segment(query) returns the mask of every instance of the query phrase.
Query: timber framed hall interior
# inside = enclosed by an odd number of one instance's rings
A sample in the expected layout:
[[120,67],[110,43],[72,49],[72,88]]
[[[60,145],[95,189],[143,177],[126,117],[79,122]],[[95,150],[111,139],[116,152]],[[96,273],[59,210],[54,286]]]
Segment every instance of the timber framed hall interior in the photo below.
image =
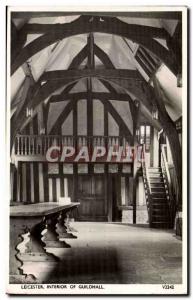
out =
[[[110,12],[16,11],[11,11],[10,16],[11,81],[10,180],[11,202],[10,223],[10,283],[23,282],[24,274],[30,275],[28,280],[39,282],[134,283],[182,283],[182,277],[182,115],[182,11]],[[59,156],[65,146],[73,148],[76,152],[84,146],[88,148],[88,157],[94,148],[119,149],[131,148],[133,155],[130,161],[118,161],[116,153],[112,154],[116,159],[96,161],[86,160],[84,155],[80,160],[62,161]],[[19,248],[21,232],[24,240],[29,239],[25,246]],[[54,152],[53,156],[47,159],[47,153],[51,146]],[[140,150],[142,160],[135,154]]]

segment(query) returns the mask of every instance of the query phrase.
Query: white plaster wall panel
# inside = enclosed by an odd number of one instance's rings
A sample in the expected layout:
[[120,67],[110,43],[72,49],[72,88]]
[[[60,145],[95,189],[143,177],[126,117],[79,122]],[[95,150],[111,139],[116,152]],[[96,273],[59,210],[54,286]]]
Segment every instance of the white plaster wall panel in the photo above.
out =
[[18,92],[21,87],[22,89],[22,84],[24,83],[25,75],[25,74],[22,68],[21,67],[12,75],[11,80],[11,99],[12,101]]
[[93,135],[99,135],[103,136],[104,134],[104,105],[98,100],[94,100],[93,103]]
[[12,18],[12,20],[14,24],[17,28],[18,30],[23,27],[24,24],[27,23],[28,23],[28,19],[26,18]]
[[167,44],[165,39],[160,39],[156,38],[153,40],[155,40],[168,50]]
[[109,92],[109,90],[96,78],[92,78],[92,91],[95,92]]
[[109,57],[115,67],[115,68],[132,69],[136,69],[129,54],[128,55],[128,47],[122,38],[120,37],[108,34],[100,33],[95,33],[94,36],[95,42]]
[[68,69],[69,66],[73,59],[81,50],[86,44],[87,42],[87,35],[82,34],[63,39],[57,46],[53,52],[53,53],[52,57],[50,57],[48,65],[46,67],[46,71]]
[[178,20],[171,20],[167,19],[166,21],[166,19],[162,19],[161,21],[160,19],[160,22],[163,28],[167,30],[168,34],[169,33],[172,37],[174,33],[177,25],[178,24]]
[[49,110],[49,114],[48,118],[47,127],[48,133],[49,133],[53,125],[62,111],[68,103],[70,101],[62,101],[64,102],[52,103],[50,106]]
[[71,90],[70,93],[84,92],[87,91],[87,83],[85,78],[81,79],[80,79]]
[[77,109],[77,115],[78,113],[77,120],[78,127],[77,129],[78,135],[87,135],[87,101],[85,100],[80,100],[79,102],[78,100]]
[[53,192],[52,183],[52,179],[50,178],[48,179],[49,191],[49,202],[53,202]]
[[138,205],[141,206],[145,205],[146,204],[145,201],[144,186],[143,182],[143,178],[140,176],[138,179],[139,192],[138,197],[139,197],[138,200]]
[[73,21],[79,17],[79,15],[75,15],[71,16],[56,16],[50,17],[52,16],[46,17],[42,17],[44,16],[38,17],[34,17],[30,19],[28,23],[33,24],[33,23],[37,24],[35,23],[42,24],[56,24],[60,23],[60,24],[64,23],[68,23]]
[[130,109],[129,104],[128,102],[120,101],[110,100],[111,103],[115,109],[121,117],[122,118],[124,122],[127,126],[131,133],[132,135],[133,131],[133,121]]
[[128,47],[127,45],[122,38],[122,37],[112,35],[112,44],[109,53],[108,53],[111,60],[115,68],[130,69],[136,69],[135,65],[134,65],[130,56],[128,53]]
[[50,46],[40,51],[36,54],[30,58],[30,63],[32,74],[36,82],[44,72],[47,64],[50,58],[51,51],[53,46]]
[[34,33],[32,34],[27,34],[26,41],[24,45],[24,47],[31,43],[32,42],[36,39],[43,35],[44,34],[39,34],[35,33],[37,34]]
[[95,55],[94,57],[95,67],[98,68],[105,68],[101,60]]
[[[149,223],[148,219],[148,215],[147,206],[144,206],[143,209],[141,209],[139,210],[137,206],[136,217],[136,224],[147,224]],[[139,207],[141,208],[143,207]]]
[[164,65],[162,65],[156,74],[156,78],[157,78],[166,97],[165,102],[166,108],[170,116],[174,121],[178,119],[181,116],[182,112],[182,88],[177,87],[177,80],[175,75]]
[[161,22],[160,24],[160,19],[153,18],[149,19],[151,18],[140,18],[134,17],[136,18],[130,17],[118,17],[118,19],[128,24],[134,24],[148,26],[156,27],[161,28],[162,26]]
[[111,115],[112,114],[108,113],[108,129],[109,133],[108,131],[109,134],[107,135],[112,136],[119,136],[119,127],[114,119]]
[[73,135],[73,114],[71,111],[70,113],[64,122],[62,126],[62,135]]

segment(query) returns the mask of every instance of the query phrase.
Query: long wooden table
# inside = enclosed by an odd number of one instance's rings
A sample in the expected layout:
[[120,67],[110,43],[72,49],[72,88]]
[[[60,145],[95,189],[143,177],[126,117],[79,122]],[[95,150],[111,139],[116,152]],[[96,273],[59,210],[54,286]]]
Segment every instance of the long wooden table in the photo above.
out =
[[[40,259],[42,260],[55,261],[59,259],[45,250],[45,247],[68,247],[69,245],[59,240],[59,233],[65,237],[67,233],[67,227],[65,224],[66,215],[74,209],[78,207],[79,203],[73,203],[66,205],[57,203],[51,203],[46,203],[30,204],[24,205],[10,206],[10,246],[9,244],[10,252],[9,263],[10,274],[9,278],[11,283],[20,283],[32,281],[36,279],[33,274],[24,274],[22,269],[23,263],[22,257],[17,247],[23,240],[22,235],[29,232],[29,241],[27,245],[27,254],[35,261]],[[45,228],[47,229],[45,234],[41,234]],[[58,234],[57,228],[60,230]],[[43,236],[44,240],[42,241]]]

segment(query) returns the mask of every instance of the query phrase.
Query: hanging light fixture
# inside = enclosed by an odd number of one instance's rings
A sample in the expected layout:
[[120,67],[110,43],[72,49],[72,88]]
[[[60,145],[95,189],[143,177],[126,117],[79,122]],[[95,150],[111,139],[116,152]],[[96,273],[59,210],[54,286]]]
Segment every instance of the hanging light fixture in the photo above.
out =
[[158,120],[158,110],[156,106],[154,105],[153,104],[152,113],[152,118],[156,120]]
[[26,110],[26,117],[31,117],[33,114],[33,108],[31,108],[31,109],[27,107]]

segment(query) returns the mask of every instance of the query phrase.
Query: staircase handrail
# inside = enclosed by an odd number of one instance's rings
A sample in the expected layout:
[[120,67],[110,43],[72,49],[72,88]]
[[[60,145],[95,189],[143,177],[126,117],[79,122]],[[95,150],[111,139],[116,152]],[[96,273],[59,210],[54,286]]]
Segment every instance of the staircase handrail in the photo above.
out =
[[175,201],[173,195],[171,185],[172,187],[172,182],[169,169],[169,166],[166,155],[166,145],[162,145],[161,150],[161,158],[162,156],[161,164],[162,172],[165,180],[164,184],[166,189],[168,192],[169,200],[167,196],[168,202],[170,209],[172,219],[172,221],[175,214]]
[[152,201],[151,188],[149,178],[148,167],[146,165],[146,160],[145,158],[146,154],[145,149],[145,145],[143,145],[142,152],[142,170],[144,183],[146,196],[147,196],[146,199],[149,215],[149,222],[151,227],[152,217]]

